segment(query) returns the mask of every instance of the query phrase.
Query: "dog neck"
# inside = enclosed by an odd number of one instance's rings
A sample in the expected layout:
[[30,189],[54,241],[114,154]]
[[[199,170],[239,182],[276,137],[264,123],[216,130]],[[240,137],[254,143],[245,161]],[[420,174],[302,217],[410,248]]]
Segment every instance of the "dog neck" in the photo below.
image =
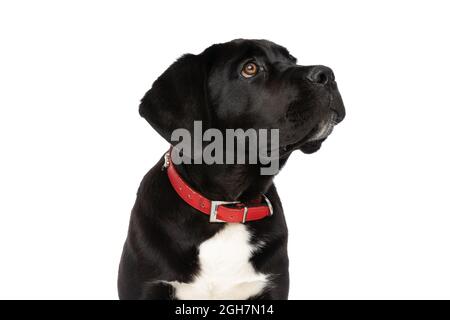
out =
[[[257,198],[260,194],[265,194],[272,184],[274,175],[260,175],[260,166],[254,165],[237,165],[215,164],[211,165],[201,164],[180,164],[175,167],[183,179],[193,188],[209,199],[219,201],[245,201]],[[283,164],[287,160],[282,160]]]

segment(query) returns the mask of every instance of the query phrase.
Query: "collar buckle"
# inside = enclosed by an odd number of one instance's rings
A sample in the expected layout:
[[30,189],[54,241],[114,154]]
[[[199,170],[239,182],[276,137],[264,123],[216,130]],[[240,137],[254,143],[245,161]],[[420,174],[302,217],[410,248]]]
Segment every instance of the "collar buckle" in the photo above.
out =
[[223,223],[227,222],[219,219],[217,219],[217,211],[219,206],[223,205],[234,204],[239,203],[239,201],[211,201],[210,220],[208,220],[212,223]]

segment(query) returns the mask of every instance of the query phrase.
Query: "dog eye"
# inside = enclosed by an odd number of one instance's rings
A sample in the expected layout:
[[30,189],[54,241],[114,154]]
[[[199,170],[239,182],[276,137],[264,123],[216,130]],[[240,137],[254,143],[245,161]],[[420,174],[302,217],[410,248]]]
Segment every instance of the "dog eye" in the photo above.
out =
[[254,76],[258,73],[259,69],[259,68],[255,63],[251,62],[245,64],[241,72],[242,76],[246,78],[250,78]]

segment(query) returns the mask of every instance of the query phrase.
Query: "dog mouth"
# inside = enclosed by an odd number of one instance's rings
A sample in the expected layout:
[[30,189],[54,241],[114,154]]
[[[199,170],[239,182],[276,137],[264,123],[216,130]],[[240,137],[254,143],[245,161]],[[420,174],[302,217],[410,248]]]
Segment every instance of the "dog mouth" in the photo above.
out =
[[283,149],[284,152],[289,152],[299,148],[303,152],[308,154],[316,151],[320,148],[321,144],[332,132],[334,128],[337,124],[338,114],[332,110],[327,118],[319,122],[304,138],[297,142],[292,144],[286,145]]
[[306,142],[310,142],[320,140],[322,140],[326,138],[331,134],[333,130],[335,125],[337,125],[337,117],[338,117],[337,113],[333,111],[333,112],[330,113],[328,118],[322,121],[311,131],[312,135],[308,138]]

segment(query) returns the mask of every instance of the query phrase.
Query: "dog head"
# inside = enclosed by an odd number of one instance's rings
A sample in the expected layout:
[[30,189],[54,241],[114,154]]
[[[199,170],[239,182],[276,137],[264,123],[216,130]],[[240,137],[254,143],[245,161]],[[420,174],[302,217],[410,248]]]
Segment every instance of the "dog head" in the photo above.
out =
[[306,153],[316,152],[338,122],[343,120],[346,113],[332,70],[324,66],[302,66],[297,64],[297,60],[283,47],[265,40],[239,40],[213,45],[198,55],[186,54],[174,63],[157,79],[141,101],[139,112],[166,140],[170,141],[171,134],[175,129],[185,128],[192,132],[194,120],[201,120],[206,128],[279,129],[280,156],[287,155],[294,150],[299,149]]

